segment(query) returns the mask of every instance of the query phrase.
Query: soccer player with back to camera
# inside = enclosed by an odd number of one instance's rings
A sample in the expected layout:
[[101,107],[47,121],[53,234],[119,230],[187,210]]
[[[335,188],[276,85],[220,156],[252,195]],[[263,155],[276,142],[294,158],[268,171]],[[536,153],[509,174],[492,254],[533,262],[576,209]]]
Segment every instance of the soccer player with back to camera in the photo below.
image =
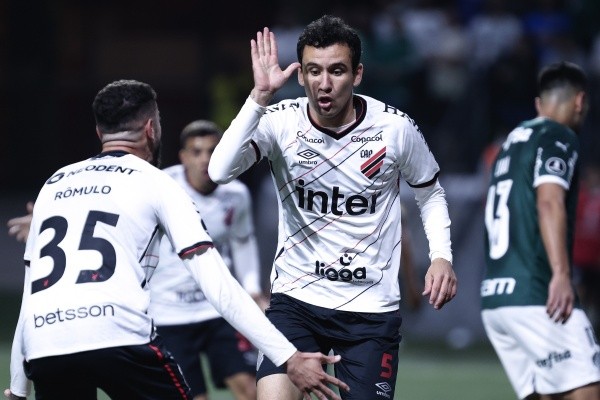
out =
[[488,337],[496,351],[519,399],[600,400],[600,348],[589,320],[579,304],[572,281],[572,254],[575,214],[577,204],[579,141],[577,134],[588,111],[587,78],[580,66],[564,61],[546,66],[538,76],[538,96],[535,100],[537,116],[518,125],[506,138],[492,165],[485,211],[485,240],[486,271],[481,287],[483,323]]
[[[158,332],[181,368],[194,400],[204,400],[208,399],[206,378],[199,354],[206,355],[212,381],[216,388],[228,387],[236,400],[256,400],[256,384],[255,380],[256,350],[248,340],[228,324],[206,298],[200,288],[187,271],[185,266],[168,240],[163,240],[160,245],[157,267],[148,286],[150,290],[150,303],[147,312],[153,319]],[[224,185],[218,185],[211,181],[207,174],[208,161],[222,134],[221,130],[214,122],[206,120],[195,120],[186,125],[180,135],[179,163],[164,169],[191,197],[202,213],[215,246],[234,275],[263,311],[268,303],[260,288],[260,267],[252,214],[251,199],[249,191],[243,183],[237,180]],[[28,214],[8,220],[9,234],[19,241],[26,241],[30,228],[34,203],[29,201],[26,205]]]

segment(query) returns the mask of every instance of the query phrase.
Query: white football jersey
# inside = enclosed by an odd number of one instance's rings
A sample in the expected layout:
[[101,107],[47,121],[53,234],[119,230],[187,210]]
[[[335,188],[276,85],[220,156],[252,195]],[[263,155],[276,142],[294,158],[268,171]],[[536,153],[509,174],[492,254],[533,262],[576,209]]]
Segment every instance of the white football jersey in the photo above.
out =
[[146,284],[157,261],[149,248],[158,243],[158,238],[167,234],[178,254],[183,255],[205,246],[212,247],[212,241],[200,223],[189,223],[199,220],[199,214],[191,199],[171,177],[136,156],[121,152],[110,152],[61,168],[46,181],[36,200],[30,232],[25,251],[25,263],[29,265],[31,285],[25,288],[23,307],[23,351],[26,359],[65,354],[101,348],[148,343],[153,334],[153,321],[147,313],[149,294]]
[[[267,108],[251,138],[259,159],[266,155],[269,161],[279,202],[279,237],[271,279],[272,293],[283,293],[305,302],[331,309],[362,312],[384,312],[398,309],[400,297],[398,278],[401,242],[401,210],[399,184],[401,177],[412,187],[428,186],[436,182],[439,167],[415,122],[401,111],[372,98],[363,95],[354,97],[357,114],[354,123],[337,133],[314,124],[308,114],[308,101],[306,97],[280,102]],[[236,129],[237,122],[228,129]]]
[[[183,165],[179,164],[164,169],[191,197],[201,213],[208,232],[226,264],[248,293],[260,293],[260,281],[258,253],[253,227],[251,200],[249,190],[241,181],[234,181],[221,185],[208,195],[202,195],[187,182]],[[220,317],[219,313],[206,299],[202,291],[190,275],[185,266],[168,241],[161,241],[158,265],[149,285],[151,294],[149,312],[158,326],[184,324],[204,321]]]

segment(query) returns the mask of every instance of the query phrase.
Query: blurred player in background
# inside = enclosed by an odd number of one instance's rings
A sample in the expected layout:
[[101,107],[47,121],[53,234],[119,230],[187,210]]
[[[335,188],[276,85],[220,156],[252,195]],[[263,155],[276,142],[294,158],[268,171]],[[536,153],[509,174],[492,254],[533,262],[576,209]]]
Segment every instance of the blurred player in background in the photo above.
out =
[[[168,241],[164,241],[161,245],[158,265],[150,285],[151,291],[149,313],[153,318],[159,333],[181,367],[195,400],[208,399],[205,379],[198,354],[204,353],[210,366],[210,373],[217,388],[228,386],[236,400],[247,400],[256,399],[256,351],[247,339],[234,330],[209,302],[191,277]],[[207,172],[209,160],[222,134],[220,129],[215,123],[205,120],[196,120],[185,126],[181,133],[179,156],[181,163],[164,169],[192,198],[201,213],[215,246],[240,283],[264,311],[268,303],[260,288],[260,271],[258,251],[254,230],[250,192],[245,185],[237,180],[220,186],[211,181]]]
[[538,76],[537,118],[522,123],[509,134],[492,165],[485,212],[486,239],[485,243],[486,271],[481,288],[483,321],[486,332],[502,363],[517,396],[522,399],[600,400],[600,351],[590,322],[578,303],[572,283],[572,250],[578,187],[579,130],[588,111],[587,79],[581,68],[572,63],[562,62],[545,67]]
[[[398,109],[369,97],[352,93],[362,79],[361,42],[356,31],[339,18],[326,15],[306,26],[297,43],[298,61],[282,70],[279,65],[277,43],[272,32],[266,27],[250,42],[254,87],[245,103],[217,145],[209,166],[210,177],[216,182],[224,183],[234,179],[264,157],[268,160],[278,198],[279,216],[278,244],[271,276],[271,297],[267,316],[298,347],[307,351],[335,352],[344,359],[335,369],[336,376],[349,382],[352,391],[343,393],[342,398],[360,400],[393,398],[396,382],[401,319],[399,278],[401,237],[400,176],[413,187],[429,242],[431,264],[426,274],[423,294],[435,309],[440,309],[456,295],[456,278],[451,262],[450,222],[444,191],[437,180],[439,168],[415,122]],[[258,395],[261,400],[301,399],[301,395],[268,356],[258,357]],[[274,96],[295,71],[307,95],[268,106]]]
[[98,387],[112,398],[189,399],[189,389],[176,362],[155,331],[152,319],[147,313],[150,297],[147,287],[156,266],[158,247],[163,240],[169,241],[206,297],[225,319],[252,341],[259,349],[286,366],[287,373],[307,399],[313,393],[320,397],[340,398],[327,385],[332,384],[348,389],[344,383],[324,372],[322,364],[340,360],[320,354],[300,353],[268,320],[250,296],[233,277],[208,235],[191,198],[172,178],[156,167],[160,160],[161,126],[155,91],[147,84],[131,80],[119,80],[111,83],[99,91],[93,102],[96,132],[102,143],[102,152],[94,157],[61,168],[46,181],[36,200],[24,254],[25,270],[23,299],[13,342],[11,360],[11,386],[4,391],[7,398],[18,399],[27,396],[29,379],[33,382],[37,398],[62,398],[95,399]]

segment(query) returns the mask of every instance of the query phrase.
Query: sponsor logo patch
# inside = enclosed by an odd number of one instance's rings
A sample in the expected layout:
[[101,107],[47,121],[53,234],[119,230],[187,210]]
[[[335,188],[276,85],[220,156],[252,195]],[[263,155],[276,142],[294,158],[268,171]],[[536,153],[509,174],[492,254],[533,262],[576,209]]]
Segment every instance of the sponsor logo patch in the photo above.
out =
[[551,157],[546,161],[545,166],[546,170],[549,172],[558,176],[562,176],[566,174],[567,168],[565,161],[560,158],[556,157]]

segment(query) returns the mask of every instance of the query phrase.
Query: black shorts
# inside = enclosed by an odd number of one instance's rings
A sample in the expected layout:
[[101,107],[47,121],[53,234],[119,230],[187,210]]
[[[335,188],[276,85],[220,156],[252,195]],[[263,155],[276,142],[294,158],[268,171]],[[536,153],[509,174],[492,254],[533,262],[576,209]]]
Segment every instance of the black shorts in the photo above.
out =
[[[351,391],[339,393],[344,400],[394,399],[397,372],[399,344],[401,339],[400,328],[402,320],[399,311],[380,313],[366,313],[338,311],[311,305],[282,294],[273,294],[266,314],[269,319],[301,352],[321,352],[327,355],[332,349],[335,355],[341,355],[341,361],[334,365],[335,376],[349,385]],[[285,373],[282,367],[276,367],[267,357],[261,357],[258,367],[257,380],[270,374]]]
[[219,388],[225,388],[225,379],[241,372],[245,372],[254,376],[256,372],[257,351],[247,339],[239,333],[223,318],[217,318],[208,321],[190,324],[162,326],[157,327],[157,331],[181,368],[193,395],[206,394],[207,388],[199,357],[201,352],[205,354],[209,364],[211,377],[215,386]]
[[68,399],[97,400],[97,388],[102,389],[110,398],[115,400],[126,399],[130,400],[153,399],[160,400],[173,399],[192,399],[188,387],[178,366],[158,337],[147,344],[107,348],[64,355],[39,358],[24,363],[25,372],[28,378],[33,381],[36,399],[41,400]]

